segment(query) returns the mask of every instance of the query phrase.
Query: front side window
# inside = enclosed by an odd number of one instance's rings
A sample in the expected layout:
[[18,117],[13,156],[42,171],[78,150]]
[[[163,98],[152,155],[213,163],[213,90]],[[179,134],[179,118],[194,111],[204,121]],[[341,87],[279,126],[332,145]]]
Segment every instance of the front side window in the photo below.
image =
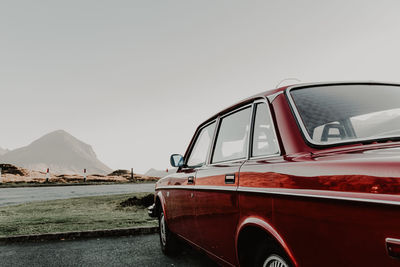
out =
[[248,107],[222,118],[221,121],[219,130],[213,155],[212,162],[214,163],[245,158],[247,154],[247,148],[250,126],[251,107]]
[[255,118],[253,136],[252,153],[250,154],[254,157],[272,155],[279,153],[279,148],[275,133],[274,132],[273,123],[271,119],[270,112],[268,108],[266,103],[257,103],[255,106]]
[[303,126],[304,134],[312,143],[322,145],[340,143],[358,140],[372,140],[392,138],[400,138],[400,86],[376,84],[348,84],[342,85],[318,86],[292,89],[289,93],[294,103],[294,107],[298,114],[298,119]]
[[213,122],[213,123],[201,129],[194,146],[192,150],[189,158],[187,164],[190,167],[200,167],[206,162],[207,154],[211,144],[215,128],[215,122]]

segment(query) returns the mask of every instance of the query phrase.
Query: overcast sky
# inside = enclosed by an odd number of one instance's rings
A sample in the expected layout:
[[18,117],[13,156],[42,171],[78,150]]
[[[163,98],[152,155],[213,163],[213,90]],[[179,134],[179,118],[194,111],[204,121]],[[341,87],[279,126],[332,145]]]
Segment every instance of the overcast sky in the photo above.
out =
[[169,167],[169,154],[184,152],[197,125],[223,108],[251,95],[273,88],[283,79],[293,77],[305,82],[341,80],[371,80],[400,82],[399,72],[400,52],[400,1],[245,1],[223,0],[139,1],[102,0],[35,1],[1,0],[0,5],[0,63],[1,113],[0,146],[13,149],[26,145],[50,131],[63,129],[85,142],[92,145],[100,160],[112,168],[131,168],[142,173],[151,167],[162,169]]

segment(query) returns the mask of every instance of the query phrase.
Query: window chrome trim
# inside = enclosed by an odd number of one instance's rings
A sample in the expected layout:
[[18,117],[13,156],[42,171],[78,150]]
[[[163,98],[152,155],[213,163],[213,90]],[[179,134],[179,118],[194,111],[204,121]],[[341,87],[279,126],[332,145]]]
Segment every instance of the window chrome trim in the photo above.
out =
[[234,163],[238,163],[238,164],[242,163],[247,160],[247,156],[242,158],[237,159],[229,160],[218,162],[208,164],[207,166],[215,166],[229,164]]
[[278,92],[267,96],[267,98],[271,104],[279,95],[280,95],[284,93],[283,91],[280,91]]
[[281,158],[282,155],[280,154],[270,154],[272,155],[267,155],[257,156],[249,158],[249,160],[253,160],[266,159]]
[[378,138],[374,137],[368,138],[360,138],[352,139],[330,143],[323,143],[317,142],[310,137],[304,123],[292,97],[290,93],[293,89],[300,89],[316,87],[334,86],[357,85],[372,85],[393,86],[400,87],[400,84],[393,83],[375,82],[329,82],[327,83],[316,83],[302,84],[290,86],[285,90],[285,95],[288,100],[290,108],[295,118],[295,120],[300,130],[301,134],[308,145],[315,148],[322,148],[338,146],[346,144],[363,143],[373,142],[377,140],[381,140],[399,138],[398,136],[383,136]]
[[207,155],[205,164],[199,168],[206,166],[209,166],[211,163],[213,153],[216,141],[216,136],[217,138],[218,131],[220,124],[220,116],[218,116],[215,120],[215,127],[211,142],[210,147],[209,147]]
[[213,136],[214,137],[217,127],[217,119],[215,119],[207,123],[200,128],[195,132],[194,142],[191,145],[190,149],[189,149],[187,155],[188,153],[187,159],[185,156],[184,159],[184,168],[195,169],[199,168],[207,164],[210,151],[210,148],[213,144],[213,138],[211,141],[207,150],[206,158],[204,163],[202,165],[188,166],[187,164],[193,151],[193,149],[195,146],[198,140],[199,134],[207,127],[215,123],[215,126]]
[[[275,122],[272,116],[270,105],[270,103],[268,99],[262,98],[264,99],[258,99],[254,101],[253,102],[253,110],[250,134],[248,150],[248,159],[268,158],[273,157],[281,156],[282,153],[278,137],[275,126]],[[253,156],[252,157],[253,147],[252,149],[254,138],[254,130],[256,115],[256,105],[260,103],[262,103],[266,104],[268,110],[268,114],[272,125],[272,129],[274,136],[277,141],[277,145],[278,149],[277,153],[267,155]]]
[[252,116],[254,107],[253,106],[253,102],[250,103],[242,106],[241,106],[233,110],[218,117],[218,124],[216,130],[216,132],[214,138],[208,166],[212,166],[224,164],[233,162],[237,162],[244,161],[248,159],[249,148],[250,134],[251,128],[249,130],[249,137],[247,138],[245,156],[240,158],[227,160],[224,161],[212,162],[215,149],[217,142],[217,140],[223,118],[227,117],[233,114],[241,111],[245,109],[250,108],[250,122],[249,127],[251,127],[251,124]]

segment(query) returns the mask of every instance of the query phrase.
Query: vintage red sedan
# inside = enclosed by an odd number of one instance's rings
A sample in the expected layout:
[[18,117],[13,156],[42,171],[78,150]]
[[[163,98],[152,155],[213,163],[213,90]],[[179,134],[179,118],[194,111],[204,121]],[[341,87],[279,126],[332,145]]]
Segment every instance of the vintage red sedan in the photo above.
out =
[[166,253],[175,253],[179,238],[204,251],[221,265],[238,266],[400,266],[400,84],[368,83],[337,83],[303,84],[276,89],[251,97],[220,112],[199,126],[184,156],[175,154],[171,156],[171,164],[178,168],[177,172],[159,180],[156,186],[155,204],[152,213],[159,217],[161,248]]

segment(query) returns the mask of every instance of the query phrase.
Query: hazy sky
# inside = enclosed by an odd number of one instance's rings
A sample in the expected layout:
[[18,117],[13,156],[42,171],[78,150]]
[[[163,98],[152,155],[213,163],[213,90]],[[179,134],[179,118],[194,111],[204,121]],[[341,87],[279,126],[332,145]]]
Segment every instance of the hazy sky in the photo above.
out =
[[303,81],[359,80],[400,81],[399,73],[400,57],[400,1],[248,1],[220,0],[144,1],[95,0],[35,1],[1,0],[0,5],[0,59],[1,117],[0,146],[12,149],[27,145],[39,137],[53,130],[63,129],[92,146],[100,159],[112,168],[133,168],[138,172],[144,172],[151,167],[162,169],[169,167],[169,154],[183,153],[197,125],[218,111],[246,97],[275,87],[283,78],[294,77]]

